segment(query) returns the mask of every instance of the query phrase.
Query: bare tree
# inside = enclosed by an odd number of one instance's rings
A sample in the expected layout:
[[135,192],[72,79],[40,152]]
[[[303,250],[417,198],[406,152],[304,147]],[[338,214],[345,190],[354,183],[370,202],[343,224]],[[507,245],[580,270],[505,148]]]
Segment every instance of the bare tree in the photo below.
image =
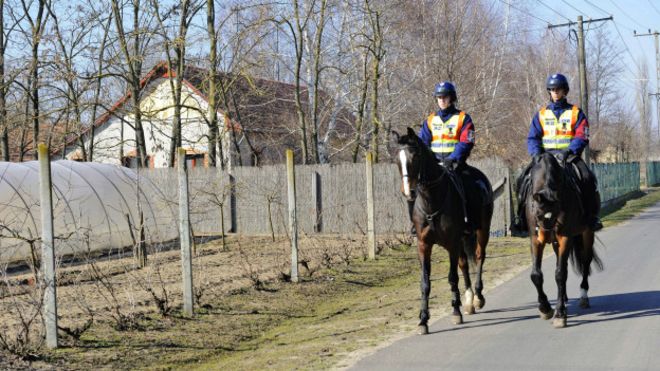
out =
[[[140,22],[149,22],[141,19],[142,4],[140,0],[131,0],[130,2],[133,18],[132,30],[126,32],[124,24],[123,5],[117,0],[112,0],[112,7],[117,35],[120,45],[120,49],[125,63],[128,67],[127,75],[125,78],[130,88],[130,92],[132,105],[133,123],[133,127],[135,131],[136,145],[136,155],[139,166],[143,167],[147,167],[146,158],[147,160],[144,129],[142,123],[142,112],[140,106],[140,102],[142,90],[141,77],[144,58],[145,54],[145,50],[151,39],[150,35],[147,31],[145,25]],[[129,44],[128,38],[132,36]],[[119,144],[123,148],[124,144]]]

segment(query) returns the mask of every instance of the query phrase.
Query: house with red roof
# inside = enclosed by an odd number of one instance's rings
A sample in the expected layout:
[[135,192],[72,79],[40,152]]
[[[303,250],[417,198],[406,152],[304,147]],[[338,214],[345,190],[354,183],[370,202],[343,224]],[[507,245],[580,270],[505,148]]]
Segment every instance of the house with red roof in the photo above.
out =
[[[228,167],[284,163],[286,148],[295,148],[299,160],[301,143],[295,104],[295,85],[269,80],[225,74],[219,74],[218,98],[221,103],[218,109],[219,138],[216,163],[220,164],[221,158]],[[174,110],[170,78],[176,71],[170,71],[166,63],[161,62],[153,67],[142,80],[142,95],[140,102],[148,162],[148,166],[154,168],[167,167],[168,163]],[[197,67],[187,66],[183,75],[181,120],[182,124],[182,147],[186,149],[188,165],[192,167],[208,165],[209,146],[207,117],[208,107],[208,71]],[[135,134],[133,127],[132,100],[128,92],[94,123],[94,161],[133,167],[137,166]],[[336,108],[329,97],[321,96],[319,134],[335,148],[349,148],[344,144],[352,139],[352,115],[345,110]],[[65,157],[74,160],[82,159],[79,136],[67,139]],[[89,127],[82,133],[87,149],[89,145],[91,131]],[[347,153],[333,152],[334,159],[347,158]],[[307,91],[303,90],[303,105],[307,108]]]

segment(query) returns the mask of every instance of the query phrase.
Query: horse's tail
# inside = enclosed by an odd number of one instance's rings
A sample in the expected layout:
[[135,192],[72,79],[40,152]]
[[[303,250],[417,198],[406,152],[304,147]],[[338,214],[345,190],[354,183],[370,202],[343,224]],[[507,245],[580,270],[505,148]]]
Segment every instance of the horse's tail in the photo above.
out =
[[591,273],[591,264],[593,263],[598,271],[603,270],[603,263],[593,246],[585,248],[581,234],[573,237],[571,237],[571,242],[572,246],[570,254],[571,262],[574,269],[577,274],[582,275],[586,274],[588,277]]

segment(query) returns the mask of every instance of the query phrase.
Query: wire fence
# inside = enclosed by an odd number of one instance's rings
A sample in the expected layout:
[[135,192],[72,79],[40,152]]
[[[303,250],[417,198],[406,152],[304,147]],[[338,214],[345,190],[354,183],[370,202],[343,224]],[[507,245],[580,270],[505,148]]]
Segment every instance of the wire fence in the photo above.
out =
[[632,192],[639,191],[640,187],[640,164],[636,162],[631,163],[604,163],[592,164],[591,167],[598,180],[598,189],[600,193],[602,203],[606,204],[611,201],[618,199]]
[[660,184],[660,161],[655,161],[651,162],[647,162],[646,167],[646,182],[647,186],[655,186]]

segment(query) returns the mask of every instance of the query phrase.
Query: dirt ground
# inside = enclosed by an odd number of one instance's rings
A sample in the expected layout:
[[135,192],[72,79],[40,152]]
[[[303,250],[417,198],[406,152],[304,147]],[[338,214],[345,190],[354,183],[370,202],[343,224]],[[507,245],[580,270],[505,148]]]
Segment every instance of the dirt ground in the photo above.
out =
[[[150,254],[147,268],[138,269],[132,257],[75,265],[58,269],[58,326],[73,331],[79,330],[88,322],[133,330],[143,328],[141,321],[152,315],[169,311],[163,318],[180,316],[182,301],[182,282],[180,252],[176,250]],[[209,307],[208,301],[247,289],[266,290],[265,285],[271,282],[287,281],[290,268],[290,245],[287,238],[278,238],[274,243],[270,237],[250,237],[232,236],[227,238],[227,249],[223,250],[220,239],[197,246],[193,261],[195,302],[198,308]],[[26,353],[37,353],[43,331],[38,314],[41,291],[34,283],[34,274],[4,276],[4,285],[0,285],[0,332],[10,341],[17,338],[16,333],[26,328],[21,324],[27,318],[32,320]],[[300,236],[299,245],[299,274],[303,277],[311,277],[320,269],[362,258],[366,254],[364,238],[347,236],[317,237]]]

